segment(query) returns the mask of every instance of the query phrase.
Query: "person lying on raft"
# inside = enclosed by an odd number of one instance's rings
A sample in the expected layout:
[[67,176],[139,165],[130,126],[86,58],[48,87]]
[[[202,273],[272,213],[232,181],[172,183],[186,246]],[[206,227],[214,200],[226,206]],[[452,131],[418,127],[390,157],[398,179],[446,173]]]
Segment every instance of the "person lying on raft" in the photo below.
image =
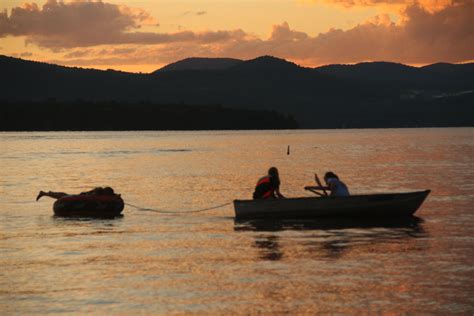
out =
[[[350,194],[348,189],[345,183],[340,180],[338,176],[334,173],[330,171],[327,171],[324,177],[324,180],[327,186],[317,185],[319,186],[309,186],[304,188],[313,192],[313,190],[321,190],[325,191],[326,190],[330,191],[330,196],[349,196]],[[320,184],[320,183],[318,178],[316,174],[315,177],[316,181]]]
[[[83,192],[76,195],[116,195],[114,191],[111,187],[97,187],[89,191]],[[46,196],[56,199],[59,199],[66,196],[76,196],[74,195],[62,192],[54,192],[50,191],[48,192],[40,191],[36,199],[37,202],[41,197]]]
[[254,199],[283,198],[285,197],[279,191],[280,182],[278,170],[276,167],[272,167],[268,170],[268,174],[258,180],[253,196]]

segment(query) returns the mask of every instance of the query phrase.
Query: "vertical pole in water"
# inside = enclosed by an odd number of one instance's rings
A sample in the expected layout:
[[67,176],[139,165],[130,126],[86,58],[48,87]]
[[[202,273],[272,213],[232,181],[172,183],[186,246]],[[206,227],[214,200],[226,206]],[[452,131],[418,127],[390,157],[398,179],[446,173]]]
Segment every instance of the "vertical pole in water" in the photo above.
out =
[[290,145],[288,145],[287,150],[287,155],[290,155]]

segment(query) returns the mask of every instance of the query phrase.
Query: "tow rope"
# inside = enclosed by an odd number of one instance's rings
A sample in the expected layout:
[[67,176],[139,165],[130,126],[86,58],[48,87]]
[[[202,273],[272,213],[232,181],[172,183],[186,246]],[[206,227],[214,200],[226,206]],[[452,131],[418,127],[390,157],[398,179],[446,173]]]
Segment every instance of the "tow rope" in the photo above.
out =
[[145,211],[161,213],[168,214],[190,213],[194,213],[207,211],[224,207],[230,205],[234,202],[228,202],[226,203],[215,206],[199,209],[187,211],[173,210],[156,209],[140,207],[129,203],[123,203],[126,205],[134,208],[140,211]]

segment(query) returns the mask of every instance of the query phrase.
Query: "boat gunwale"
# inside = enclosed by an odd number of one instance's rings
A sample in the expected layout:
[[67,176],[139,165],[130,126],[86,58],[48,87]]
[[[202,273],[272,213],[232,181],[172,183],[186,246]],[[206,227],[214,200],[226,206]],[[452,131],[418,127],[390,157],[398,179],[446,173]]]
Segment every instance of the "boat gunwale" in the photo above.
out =
[[410,196],[408,195],[418,196],[423,194],[427,196],[431,191],[430,189],[425,189],[427,190],[408,192],[381,193],[369,194],[358,194],[346,196],[319,196],[297,197],[293,198],[273,199],[251,199],[243,200],[237,199],[233,200],[234,204],[237,203],[260,203],[289,201],[306,200],[312,200],[316,199],[320,200],[325,200],[329,199],[334,200],[339,199],[343,200],[347,199],[351,199],[355,197],[362,197],[362,198],[366,197],[395,196]]

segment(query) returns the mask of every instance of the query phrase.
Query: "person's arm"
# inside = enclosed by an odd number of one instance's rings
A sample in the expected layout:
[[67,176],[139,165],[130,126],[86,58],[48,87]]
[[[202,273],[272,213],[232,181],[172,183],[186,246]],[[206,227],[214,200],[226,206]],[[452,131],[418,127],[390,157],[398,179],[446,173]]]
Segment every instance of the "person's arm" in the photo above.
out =
[[279,198],[285,198],[281,193],[279,190],[279,189],[278,187],[275,191],[276,197]]
[[272,178],[272,184],[274,188],[274,197],[279,198],[284,198],[284,197],[281,193],[279,189],[280,187],[280,179],[278,178]]
[[327,190],[328,188],[331,192],[334,191],[335,187],[336,186],[334,182],[331,182],[329,183],[328,184]]

